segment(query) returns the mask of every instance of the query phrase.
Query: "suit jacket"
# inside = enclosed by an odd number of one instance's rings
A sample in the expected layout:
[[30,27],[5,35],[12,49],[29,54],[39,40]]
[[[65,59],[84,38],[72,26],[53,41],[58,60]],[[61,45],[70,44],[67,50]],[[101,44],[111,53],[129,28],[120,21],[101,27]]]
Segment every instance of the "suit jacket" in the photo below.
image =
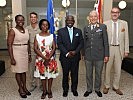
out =
[[[119,43],[120,47],[119,45],[120,49],[121,56],[122,60],[124,56],[124,52],[130,53],[129,52],[129,44],[128,29],[128,25],[126,21],[122,20],[118,20],[118,31]],[[107,30],[108,34],[109,44],[111,44],[112,32],[112,20],[108,20],[110,21],[103,22],[107,25]]]
[[68,28],[67,30],[67,27],[66,27],[59,29],[57,33],[58,33],[57,40],[57,44],[60,51],[60,59],[59,57],[60,61],[69,59],[66,57],[66,54],[70,51],[75,51],[76,53],[75,57],[72,58],[77,59],[77,61],[80,60],[80,50],[81,50],[83,46],[83,42],[82,31],[80,29],[73,27],[73,40],[71,44]]
[[109,57],[109,49],[108,38],[106,29],[106,25],[102,24],[97,24],[95,28],[92,30],[91,29],[91,25],[87,26],[84,27],[84,45],[85,59],[88,60],[97,60],[95,61],[99,60],[103,60],[105,56],[106,57]]

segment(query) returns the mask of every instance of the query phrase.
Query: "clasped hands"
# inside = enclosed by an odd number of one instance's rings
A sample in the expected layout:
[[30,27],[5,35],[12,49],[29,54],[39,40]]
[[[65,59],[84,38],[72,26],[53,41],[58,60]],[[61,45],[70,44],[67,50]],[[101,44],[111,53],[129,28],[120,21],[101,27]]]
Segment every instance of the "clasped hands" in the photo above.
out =
[[49,65],[50,57],[46,57],[46,55],[44,59],[44,64],[45,66]]
[[69,51],[68,54],[68,56],[66,57],[70,58],[74,57],[76,53],[75,51]]

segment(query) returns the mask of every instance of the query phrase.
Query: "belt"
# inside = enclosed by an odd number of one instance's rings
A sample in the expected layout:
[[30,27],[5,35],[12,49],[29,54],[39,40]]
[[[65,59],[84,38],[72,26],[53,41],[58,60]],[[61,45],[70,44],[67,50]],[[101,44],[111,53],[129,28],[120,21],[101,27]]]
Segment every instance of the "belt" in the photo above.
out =
[[118,45],[110,45],[113,46],[120,46]]
[[27,45],[29,44],[12,44],[15,46],[20,46]]

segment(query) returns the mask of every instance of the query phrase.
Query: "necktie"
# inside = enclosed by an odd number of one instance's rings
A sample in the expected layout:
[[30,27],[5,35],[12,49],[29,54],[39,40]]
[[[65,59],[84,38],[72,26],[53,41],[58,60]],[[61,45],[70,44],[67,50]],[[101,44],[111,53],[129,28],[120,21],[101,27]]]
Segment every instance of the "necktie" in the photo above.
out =
[[116,45],[117,43],[116,44],[117,39],[116,41],[117,37],[116,39],[117,35],[117,30],[116,32],[117,27],[116,23],[114,23],[114,27],[113,36],[113,43],[111,44]]
[[92,24],[92,31],[95,27],[94,24],[93,26]]
[[69,34],[71,42],[72,44],[73,34],[73,30],[71,29],[69,29]]

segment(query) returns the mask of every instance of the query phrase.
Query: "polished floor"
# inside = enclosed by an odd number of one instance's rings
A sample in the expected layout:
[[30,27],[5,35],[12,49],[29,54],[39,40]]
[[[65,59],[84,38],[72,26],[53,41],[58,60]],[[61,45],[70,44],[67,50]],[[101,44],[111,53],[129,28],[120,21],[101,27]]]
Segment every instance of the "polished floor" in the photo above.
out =
[[[69,91],[68,96],[69,97],[62,97],[62,72],[60,64],[58,60],[58,53],[56,57],[57,58],[58,64],[60,68],[60,74],[55,80],[54,78],[52,90],[53,92],[53,98],[50,100],[133,100],[133,76],[122,70],[121,78],[120,83],[120,88],[123,92],[125,94],[121,96],[117,94],[111,89],[110,89],[108,94],[103,94],[103,97],[98,97],[94,92],[87,97],[83,97],[83,95],[86,90],[86,89],[85,68],[84,61],[82,60],[80,61],[79,78],[78,91],[79,95],[78,97],[74,97],[71,91]],[[6,65],[6,69],[5,73],[1,76],[0,77],[0,100],[41,100],[40,97],[42,93],[42,92],[39,87],[34,90],[36,91],[33,91],[31,96],[30,97],[29,95],[27,99],[21,99],[17,91],[18,89],[18,88],[14,75],[15,74],[10,71],[10,62],[9,57],[7,51],[0,51],[0,60],[4,60]],[[27,71],[27,85],[29,89],[29,76]],[[102,75],[103,77],[104,75],[104,70]],[[44,100],[49,100],[46,96],[46,99]],[[102,84],[101,91],[103,86]],[[131,67],[133,67],[132,65]],[[113,74],[113,71],[112,72]]]

